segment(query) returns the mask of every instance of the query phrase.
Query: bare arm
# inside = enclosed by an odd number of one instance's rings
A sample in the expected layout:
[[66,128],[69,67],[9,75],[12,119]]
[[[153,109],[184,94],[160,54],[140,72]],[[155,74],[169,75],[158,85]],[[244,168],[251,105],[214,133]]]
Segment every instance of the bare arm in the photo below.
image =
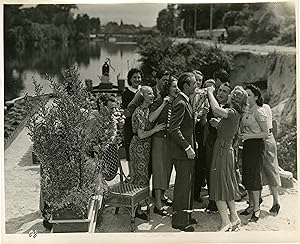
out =
[[218,103],[213,94],[214,88],[215,87],[209,87],[208,90],[208,95],[213,114],[217,117],[222,117],[227,118],[228,116],[228,110],[220,107]]
[[165,129],[165,123],[160,124],[156,125],[153,129],[147,131],[142,129],[138,129],[137,132],[137,136],[138,134],[139,139],[144,139],[153,135],[153,134],[162,130]]
[[168,102],[170,98],[168,95],[167,97],[165,97],[161,105],[154,111],[150,113],[149,117],[149,121],[152,122],[156,120],[161,113],[163,109],[166,105]]
[[[244,140],[251,139],[258,139],[267,137],[269,135],[269,131],[267,121],[267,116],[260,112],[259,114],[258,112],[253,114],[256,116],[256,120],[257,120],[259,125],[261,129],[261,131],[260,133],[252,134],[245,134],[245,133],[240,135],[240,138]],[[260,115],[259,117],[257,116]]]

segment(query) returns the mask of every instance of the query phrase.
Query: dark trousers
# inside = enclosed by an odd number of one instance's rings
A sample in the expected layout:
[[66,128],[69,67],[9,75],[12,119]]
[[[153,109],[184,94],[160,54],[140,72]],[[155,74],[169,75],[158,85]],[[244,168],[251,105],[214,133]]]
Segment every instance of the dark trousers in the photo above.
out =
[[205,146],[205,172],[207,183],[208,193],[209,195],[210,187],[209,181],[210,175],[210,171],[212,163],[213,151],[214,146],[216,139],[216,135],[212,134],[209,134],[206,141]]
[[174,190],[173,204],[173,208],[172,225],[177,226],[184,227],[190,224],[191,215],[191,211],[189,212],[186,210],[193,210],[193,196],[194,188],[193,190],[194,176],[194,160],[190,160],[188,159],[184,160],[174,159],[174,164],[176,172],[176,176]]
[[203,144],[203,135],[199,133],[200,134],[196,133],[196,140],[198,144],[198,153],[197,157],[195,161],[195,168],[194,187],[194,197],[196,198],[200,198],[201,188],[205,180],[206,176],[205,171],[206,173],[205,167],[206,169],[205,162],[205,148]]

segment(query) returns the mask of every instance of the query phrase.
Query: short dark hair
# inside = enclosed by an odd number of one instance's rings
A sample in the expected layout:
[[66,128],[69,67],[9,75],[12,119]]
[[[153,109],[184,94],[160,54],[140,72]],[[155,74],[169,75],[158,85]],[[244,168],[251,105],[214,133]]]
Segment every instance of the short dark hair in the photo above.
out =
[[226,70],[225,70],[221,68],[213,72],[213,79],[219,79],[222,83],[229,82],[229,75]]
[[248,84],[247,86],[246,84],[245,90],[247,90],[247,89],[251,90],[255,97],[256,96],[258,97],[256,101],[256,104],[261,107],[264,103],[260,89],[256,86],[255,86],[252,84]]
[[185,72],[179,76],[178,83],[178,87],[182,92],[183,90],[183,88],[184,84],[188,84],[189,86],[192,77],[195,77],[194,73],[190,72]]
[[226,83],[222,83],[221,86],[223,85],[231,89],[229,90],[232,91],[234,89],[230,84],[229,82],[224,82]]
[[170,75],[170,73],[168,71],[164,70],[160,71],[158,71],[155,76],[157,79],[161,79],[162,77],[166,75]]
[[131,80],[132,76],[136,73],[138,73],[142,76],[140,77],[143,77],[143,73],[140,69],[134,68],[133,68],[129,70],[127,77],[127,81],[129,86],[133,85],[132,84]]

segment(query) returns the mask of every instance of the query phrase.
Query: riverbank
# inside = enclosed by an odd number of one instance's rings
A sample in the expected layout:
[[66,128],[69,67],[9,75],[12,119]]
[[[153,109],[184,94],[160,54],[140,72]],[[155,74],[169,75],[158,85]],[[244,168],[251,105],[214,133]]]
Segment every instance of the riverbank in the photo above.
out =
[[[5,152],[4,168],[5,184],[5,228],[7,234],[28,234],[30,230],[37,230],[38,233],[49,233],[42,225],[42,218],[39,209],[39,165],[32,164],[31,142],[27,134],[27,129],[25,128]],[[254,231],[273,231],[274,235],[283,231],[289,233],[285,240],[286,240],[297,230],[298,218],[297,206],[299,206],[298,189],[298,184],[292,188],[280,188],[279,198],[281,203],[281,208],[278,216],[274,216],[268,212],[272,204],[272,198],[267,188],[264,188],[262,195],[264,200],[261,206],[261,219],[256,223],[249,223],[246,217],[241,216],[242,221],[242,225],[239,232],[248,234],[252,237],[250,233]],[[112,207],[106,206],[103,212],[101,225],[96,228],[96,233],[130,233],[130,220],[129,216],[122,208],[117,216]],[[163,232],[174,232],[174,234],[179,231],[171,228],[171,218],[158,215],[153,213],[153,198],[151,202],[150,222],[148,223],[136,218],[136,229],[137,233],[159,233],[164,236]],[[220,222],[220,218],[219,214],[209,214],[204,211],[207,203],[206,189],[202,191],[204,202],[201,204],[195,203],[195,209],[193,215],[199,222],[195,227],[195,232],[216,232],[219,228]],[[167,195],[172,199],[173,191],[173,186],[175,178],[175,171],[173,171],[171,179],[171,188],[167,191]],[[239,212],[246,207],[246,202],[237,202],[237,209]],[[122,164],[126,174],[128,171],[127,162],[122,160]],[[229,238],[236,238],[236,234],[232,234]],[[168,208],[168,212],[172,213],[172,208]],[[172,239],[172,234],[167,236]]]
[[284,46],[266,45],[260,44],[262,45],[246,44],[235,44],[217,43],[213,42],[215,41],[198,39],[188,38],[172,38],[175,44],[178,43],[186,43],[190,41],[195,41],[196,44],[202,44],[213,47],[217,46],[226,52],[250,52],[258,54],[267,54],[272,52],[283,53],[292,54],[296,54],[297,50],[296,47]]

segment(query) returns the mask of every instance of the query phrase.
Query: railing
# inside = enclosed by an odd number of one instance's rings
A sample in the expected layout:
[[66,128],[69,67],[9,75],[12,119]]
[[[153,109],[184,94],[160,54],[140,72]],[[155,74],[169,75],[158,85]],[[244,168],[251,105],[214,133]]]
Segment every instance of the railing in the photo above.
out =
[[[4,140],[4,150],[6,150],[12,143],[17,137],[27,124],[31,116],[26,116],[24,120],[20,123],[10,136]],[[35,114],[36,113],[38,109],[38,105],[36,105],[33,109],[33,114]],[[51,94],[46,94],[45,96],[44,94],[44,99],[48,99],[47,100],[51,97]]]

